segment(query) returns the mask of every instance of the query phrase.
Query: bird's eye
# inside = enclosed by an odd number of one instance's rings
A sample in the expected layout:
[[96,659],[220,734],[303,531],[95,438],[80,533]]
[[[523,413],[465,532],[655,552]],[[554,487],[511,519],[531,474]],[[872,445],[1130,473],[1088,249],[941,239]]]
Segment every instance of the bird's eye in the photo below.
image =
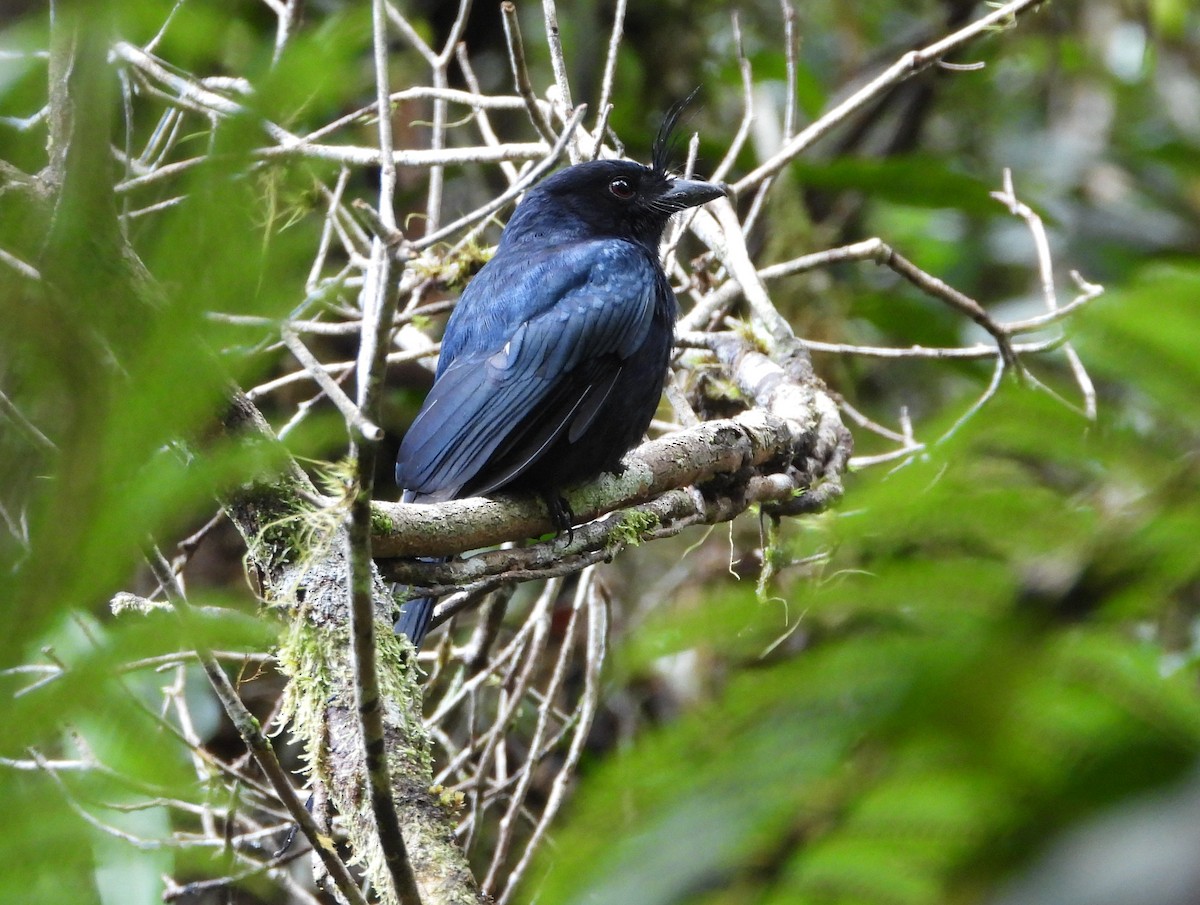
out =
[[612,180],[609,184],[609,191],[617,198],[624,201],[632,198],[635,194],[635,190],[630,180],[623,177],[619,177]]

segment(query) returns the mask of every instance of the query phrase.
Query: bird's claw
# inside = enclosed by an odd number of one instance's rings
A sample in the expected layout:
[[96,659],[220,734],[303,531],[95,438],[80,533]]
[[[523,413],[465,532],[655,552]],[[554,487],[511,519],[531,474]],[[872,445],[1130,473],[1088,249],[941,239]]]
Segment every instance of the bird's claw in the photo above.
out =
[[574,514],[566,498],[551,492],[547,492],[542,496],[547,507],[549,517],[556,530],[556,539],[566,532],[568,546],[573,540],[573,530]]

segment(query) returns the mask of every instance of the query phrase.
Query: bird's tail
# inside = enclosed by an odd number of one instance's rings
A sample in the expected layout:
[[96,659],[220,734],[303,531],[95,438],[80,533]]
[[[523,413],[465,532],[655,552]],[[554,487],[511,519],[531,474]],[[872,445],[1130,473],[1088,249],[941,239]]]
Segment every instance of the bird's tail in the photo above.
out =
[[394,626],[395,633],[407,635],[415,648],[419,649],[428,631],[434,610],[435,598],[423,597],[406,601],[401,607]]
[[[408,636],[415,649],[419,650],[430,627],[436,602],[435,598],[422,597],[405,601],[401,606],[399,614],[394,624],[394,633]],[[401,497],[402,502],[407,503],[430,501],[440,501],[441,497],[437,494],[423,494],[410,490],[404,490]],[[418,561],[432,563],[445,563],[448,557],[418,557]],[[393,592],[399,591],[399,586],[393,586]]]
[[[434,611],[436,600],[430,597],[421,597],[405,601],[402,605],[394,625],[395,634],[407,635],[415,648],[419,650],[429,629]],[[420,561],[433,563],[445,562],[446,558],[421,557]]]

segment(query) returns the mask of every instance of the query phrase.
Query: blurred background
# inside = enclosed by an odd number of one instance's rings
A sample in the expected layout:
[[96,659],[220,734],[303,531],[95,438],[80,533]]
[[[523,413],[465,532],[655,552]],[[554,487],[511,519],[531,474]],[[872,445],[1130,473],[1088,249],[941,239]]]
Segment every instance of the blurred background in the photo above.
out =
[[[864,423],[848,418],[861,460],[838,510],[774,525],[753,516],[626,552],[600,574],[613,628],[600,705],[568,804],[515,899],[545,903],[1200,903],[1200,698],[1197,694],[1200,503],[1200,13],[1184,0],[1137,2],[1051,2],[889,91],[780,172],[749,237],[759,267],[874,236],[1009,322],[1046,312],[1030,229],[990,196],[1010,169],[1016,194],[1045,221],[1060,306],[1081,293],[1071,271],[1106,290],[1060,324],[1095,387],[1096,417],[1062,348],[1026,357],[1036,383],[1008,382],[979,410],[993,362],[814,352],[816,370]],[[182,651],[204,643],[232,653],[246,701],[265,720],[277,713],[281,680],[269,659],[280,623],[261,614],[236,530],[218,518],[215,492],[262,466],[212,435],[227,379],[262,387],[296,369],[270,328],[303,302],[337,165],[285,157],[251,167],[260,137],[249,117],[164,119],[161,92],[120,56],[92,72],[96,143],[69,172],[117,187],[113,213],[162,297],[130,298],[141,272],[36,175],[47,169],[50,20],[44,3],[7,4],[0,13],[0,662],[0,902],[143,902],[307,902],[302,859],[290,879],[259,873],[180,894],[174,885],[239,874],[205,809],[232,793],[203,757],[238,758],[240,744]],[[373,102],[369,3],[137,2],[112,7],[113,35],[302,134]],[[739,54],[749,68],[754,119],[728,178],[743,176],[780,147],[787,125],[786,10],[774,2],[647,1],[629,5],[614,83],[611,128],[629,156],[645,161],[663,110],[700,86],[686,126],[700,135],[697,173],[721,161],[746,111]],[[794,9],[796,128],[801,128],[896,59],[986,14],[989,6],[953,0],[883,4],[810,1]],[[867,347],[962,347],[987,338],[974,324],[872,262],[847,262],[771,282],[772,299],[802,339]],[[315,473],[345,453],[345,426],[308,388],[286,383],[261,396],[262,411]],[[615,9],[611,3],[559,2],[558,17],[575,102],[596,103]],[[141,554],[149,536],[178,547],[190,596],[213,615],[186,630],[163,614],[112,613],[113,594],[153,595]],[[482,94],[514,93],[498,4],[475,3],[462,36]],[[508,186],[495,164],[446,169],[444,219],[472,209]],[[386,423],[395,444],[431,382],[423,363],[392,366]],[[411,237],[423,233],[429,171],[402,168],[396,215]],[[540,5],[518,8],[534,89],[553,82]],[[433,48],[451,31],[457,4],[426,2],[401,8]],[[426,147],[432,107],[419,98],[396,105],[397,147]],[[427,63],[398,36],[390,61],[392,87],[429,84]],[[524,110],[495,110],[491,121],[502,142],[537,140]],[[323,362],[353,359],[357,337],[348,332],[312,338]],[[354,166],[340,189],[371,200],[379,174]],[[177,179],[138,181],[137,156],[147,173],[177,161],[201,160]],[[374,125],[354,120],[339,140],[370,146]],[[456,297],[459,277],[433,284],[422,305]],[[871,466],[909,432],[921,447]],[[449,145],[477,143],[464,122],[447,130]],[[508,613],[514,627],[533,603],[520,595]],[[444,318],[432,313],[415,324],[436,337]],[[296,13],[281,40],[279,8]],[[212,312],[261,318],[237,324]]]

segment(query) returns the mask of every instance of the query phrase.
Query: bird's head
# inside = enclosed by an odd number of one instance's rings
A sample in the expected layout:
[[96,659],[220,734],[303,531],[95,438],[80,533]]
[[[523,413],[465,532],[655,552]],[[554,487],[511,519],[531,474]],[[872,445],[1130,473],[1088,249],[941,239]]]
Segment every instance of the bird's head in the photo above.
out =
[[714,183],[672,177],[660,167],[649,167],[627,160],[598,160],[574,165],[558,172],[532,189],[509,224],[510,228],[528,218],[533,229],[556,223],[591,234],[633,239],[656,249],[671,215],[725,195],[725,187]]
[[714,183],[672,177],[667,169],[678,142],[678,126],[681,114],[694,97],[694,93],[673,106],[664,118],[654,144],[651,167],[627,160],[596,160],[567,167],[535,186],[515,212],[507,230],[531,236],[536,240],[553,239],[555,233],[564,237],[579,235],[618,237],[637,241],[656,251],[668,221],[673,214],[726,195],[726,186]]

